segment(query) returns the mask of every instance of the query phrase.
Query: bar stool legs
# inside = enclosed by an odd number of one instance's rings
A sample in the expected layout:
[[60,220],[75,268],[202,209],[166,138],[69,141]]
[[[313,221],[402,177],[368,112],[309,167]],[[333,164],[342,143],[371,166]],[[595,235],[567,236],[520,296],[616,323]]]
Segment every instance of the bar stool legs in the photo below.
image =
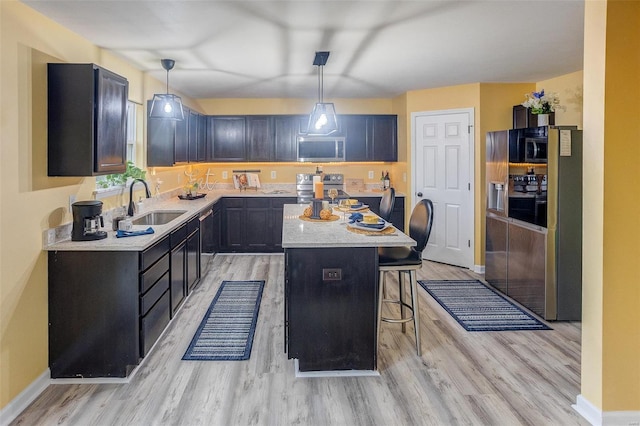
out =
[[[421,356],[420,334],[419,327],[419,312],[416,275],[415,269],[408,269],[405,265],[401,268],[397,267],[380,267],[379,272],[378,318],[378,342],[379,342],[381,322],[397,323],[401,323],[402,327],[402,332],[406,333],[406,322],[413,321],[415,336],[417,356]],[[398,281],[398,287],[399,295],[398,299],[386,299],[385,280],[385,272],[396,270],[399,272]],[[390,318],[382,317],[382,309],[383,303],[392,303],[400,305],[400,318]],[[409,284],[411,299],[411,304],[406,303],[404,286],[405,274],[409,275]]]

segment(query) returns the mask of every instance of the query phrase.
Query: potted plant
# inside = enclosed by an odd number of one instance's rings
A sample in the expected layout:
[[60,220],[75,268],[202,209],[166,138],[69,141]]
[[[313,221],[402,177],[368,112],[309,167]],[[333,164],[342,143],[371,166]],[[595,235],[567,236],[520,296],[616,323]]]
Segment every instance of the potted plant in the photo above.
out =
[[538,115],[538,125],[548,125],[549,121],[548,118],[550,113],[554,113],[557,108],[560,108],[560,102],[557,93],[545,93],[544,88],[539,92],[534,92],[525,94],[526,100],[521,105],[527,108],[530,108],[532,113]]
[[97,182],[98,186],[101,188],[107,188],[119,186],[125,186],[130,183],[133,179],[145,179],[147,172],[135,166],[131,161],[127,161],[126,171],[121,174],[113,174],[107,175],[102,179]]

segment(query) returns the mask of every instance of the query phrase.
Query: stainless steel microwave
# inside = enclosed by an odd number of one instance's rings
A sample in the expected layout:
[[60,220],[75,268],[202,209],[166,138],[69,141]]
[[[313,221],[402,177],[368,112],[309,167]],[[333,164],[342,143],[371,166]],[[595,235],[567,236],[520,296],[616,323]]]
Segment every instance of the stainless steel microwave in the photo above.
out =
[[297,141],[297,162],[345,162],[345,137],[341,136],[298,136]]
[[547,163],[547,138],[525,138],[524,141],[525,162],[532,163]]

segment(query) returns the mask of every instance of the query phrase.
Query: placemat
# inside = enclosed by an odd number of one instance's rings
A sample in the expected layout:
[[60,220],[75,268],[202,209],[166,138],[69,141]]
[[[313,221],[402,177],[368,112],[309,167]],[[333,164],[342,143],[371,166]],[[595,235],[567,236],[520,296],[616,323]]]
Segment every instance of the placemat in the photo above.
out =
[[396,229],[392,226],[385,229],[381,231],[369,231],[357,228],[352,228],[354,227],[347,226],[347,230],[354,233],[365,235],[385,235],[392,234],[396,232]]
[[340,219],[340,217],[332,214],[329,219],[317,219],[309,217],[302,215],[299,216],[299,219],[306,221],[315,222],[324,222],[335,221],[339,219]]

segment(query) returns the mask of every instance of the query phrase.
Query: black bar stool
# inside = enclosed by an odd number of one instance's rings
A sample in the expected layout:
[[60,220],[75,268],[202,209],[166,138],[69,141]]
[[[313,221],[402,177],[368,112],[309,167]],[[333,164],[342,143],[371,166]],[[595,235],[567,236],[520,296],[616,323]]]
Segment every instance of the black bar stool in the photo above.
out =
[[[381,322],[402,323],[402,332],[406,333],[406,323],[413,320],[417,354],[421,355],[419,324],[419,312],[417,288],[416,271],[422,267],[422,252],[426,246],[431,232],[433,220],[433,203],[427,199],[423,199],[417,204],[412,212],[409,224],[409,236],[417,242],[416,247],[382,247],[378,248],[379,262],[379,284],[378,307],[378,345],[379,341]],[[385,273],[390,271],[398,271],[399,299],[385,299]],[[399,304],[401,312],[399,318],[390,318],[382,317],[382,303],[390,303]],[[404,274],[409,274],[411,299],[411,305],[404,300]],[[410,311],[411,315],[407,315],[406,309]]]

